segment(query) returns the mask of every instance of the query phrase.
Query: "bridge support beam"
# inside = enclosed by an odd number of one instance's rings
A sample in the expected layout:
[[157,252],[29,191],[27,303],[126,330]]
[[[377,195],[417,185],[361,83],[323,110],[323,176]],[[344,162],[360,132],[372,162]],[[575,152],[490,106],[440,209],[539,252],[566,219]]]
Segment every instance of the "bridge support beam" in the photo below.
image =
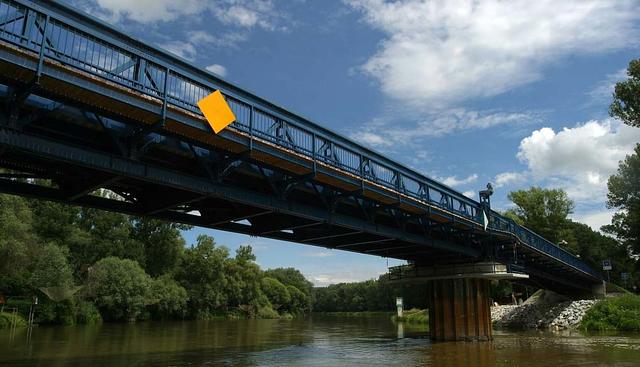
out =
[[429,281],[428,286],[429,308],[429,329],[431,339],[435,341],[487,341],[492,339],[492,330],[489,299],[489,280],[473,278],[459,278],[455,279],[441,279]]

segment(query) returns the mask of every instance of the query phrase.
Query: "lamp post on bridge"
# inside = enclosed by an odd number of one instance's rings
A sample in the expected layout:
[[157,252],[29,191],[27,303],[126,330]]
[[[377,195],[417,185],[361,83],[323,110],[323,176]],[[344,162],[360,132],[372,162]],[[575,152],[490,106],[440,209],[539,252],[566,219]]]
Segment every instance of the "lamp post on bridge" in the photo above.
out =
[[493,195],[494,191],[493,187],[492,187],[491,183],[487,183],[486,188],[485,190],[481,190],[479,193],[480,201],[481,206],[486,209],[490,211],[490,197]]
[[490,198],[494,192],[494,190],[490,182],[486,184],[486,189],[479,192],[480,202],[480,206],[483,212],[483,218],[484,226],[485,232],[489,224],[489,220],[490,214],[491,209]]

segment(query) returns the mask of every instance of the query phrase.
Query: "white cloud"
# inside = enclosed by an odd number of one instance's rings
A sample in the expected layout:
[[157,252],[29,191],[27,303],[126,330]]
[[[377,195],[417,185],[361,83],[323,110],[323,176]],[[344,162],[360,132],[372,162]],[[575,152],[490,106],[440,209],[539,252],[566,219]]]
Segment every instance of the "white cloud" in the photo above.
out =
[[190,43],[206,47],[208,46],[221,47],[234,47],[240,43],[248,40],[248,37],[246,33],[238,32],[231,32],[214,35],[208,32],[200,30],[188,32],[187,37]]
[[529,124],[540,120],[535,114],[527,112],[479,111],[471,111],[460,108],[456,108],[438,112],[425,114],[417,123],[403,124],[396,121],[399,115],[391,111],[386,118],[379,117],[362,126],[357,132],[350,134],[355,139],[371,146],[386,147],[401,144],[410,144],[429,137],[436,137],[454,132],[486,129],[501,125],[516,125]]
[[362,65],[363,72],[377,80],[385,94],[414,106],[445,106],[471,98],[495,96],[518,86],[541,79],[545,67],[561,59],[578,54],[602,53],[637,45],[638,28],[634,22],[640,18],[640,7],[638,1],[582,0],[540,0],[536,1],[524,0],[501,1],[497,0],[473,0],[461,1],[439,0],[430,1],[416,0],[393,1],[377,0],[343,0],[362,13],[367,23],[386,34],[377,52]]
[[222,77],[225,77],[227,74],[227,68],[222,65],[217,64],[214,64],[207,66],[206,69],[207,70]]
[[578,213],[572,216],[573,219],[579,222],[586,224],[596,231],[599,231],[602,226],[606,225],[611,224],[612,215],[616,212],[613,210],[604,210],[600,211],[596,211],[583,213]]
[[497,175],[494,179],[494,184],[495,188],[499,188],[510,184],[522,182],[525,178],[524,174],[516,172],[504,172]]
[[463,195],[469,198],[474,199],[476,198],[476,192],[472,190],[467,191],[463,192]]
[[451,176],[442,178],[438,178],[437,180],[448,186],[454,187],[469,184],[476,182],[478,178],[478,174],[472,174],[465,178],[459,179],[455,176]]
[[196,57],[197,53],[196,47],[192,44],[188,42],[176,41],[171,41],[158,45],[162,48],[178,56],[190,61],[194,61]]
[[520,160],[527,165],[529,173],[535,181],[545,181],[551,186],[564,188],[571,198],[579,202],[605,202],[607,188],[606,184],[609,176],[617,170],[618,164],[626,155],[631,153],[635,145],[640,139],[640,129],[630,127],[614,120],[590,121],[572,128],[566,128],[556,133],[552,128],[543,128],[535,131],[521,141],[517,155]]
[[[184,0],[68,0],[80,8],[101,18],[110,23],[132,21],[146,25],[164,22],[185,22],[191,25],[192,30],[186,33],[183,41],[172,40],[162,43],[162,47],[190,61],[194,61],[197,55],[197,46],[234,47],[239,43],[247,40],[249,31],[257,28],[271,31],[286,30],[288,26],[282,25],[287,18],[286,14],[279,11],[271,0],[215,0],[208,1]],[[232,28],[223,32],[218,31],[213,35],[208,31],[196,28],[209,25],[212,18],[224,25],[224,29]]]
[[[217,37],[216,37],[205,31],[192,31],[188,33],[187,41],[173,40],[160,44],[159,46],[189,61],[195,61],[199,48],[220,47],[227,47],[225,48],[235,47],[239,43],[247,40],[248,38],[245,34],[237,33],[224,33]],[[217,65],[223,68],[221,65]]]
[[327,250],[321,250],[319,251],[305,252],[304,251],[303,256],[310,257],[319,258],[323,258],[333,256],[333,254],[331,251]]
[[98,15],[113,21],[118,21],[125,18],[137,21],[143,23],[148,23],[160,21],[171,21],[183,16],[195,14],[202,10],[202,3],[197,0],[182,0],[178,1],[172,0],[96,0],[88,2],[93,10],[99,12]]
[[363,143],[372,146],[389,146],[393,145],[393,141],[386,139],[382,136],[378,134],[371,131],[364,131],[353,134],[353,137]]
[[242,28],[249,28],[258,27],[270,30],[274,30],[280,19],[285,17],[276,10],[273,0],[217,0],[213,1],[185,0],[92,0],[75,0],[74,2],[104,19],[115,22],[125,19],[143,23],[168,22],[187,16],[212,16],[224,24]]
[[236,0],[226,0],[227,6],[219,7],[214,7],[213,10],[217,17],[221,22],[247,28],[258,27],[269,30],[275,30],[277,19],[282,16],[274,9],[273,2],[269,0],[246,0],[242,1]]

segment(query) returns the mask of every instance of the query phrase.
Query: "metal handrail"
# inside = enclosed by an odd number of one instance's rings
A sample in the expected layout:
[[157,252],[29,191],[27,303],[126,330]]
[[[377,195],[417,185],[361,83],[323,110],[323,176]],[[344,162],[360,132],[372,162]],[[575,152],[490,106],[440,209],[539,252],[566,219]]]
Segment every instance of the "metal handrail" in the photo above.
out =
[[[221,90],[238,119],[231,127],[307,157],[352,174],[422,203],[441,208],[473,222],[477,226],[483,226],[483,209],[479,203],[436,181],[387,158],[344,137],[234,85],[177,57],[124,34],[99,20],[56,1],[0,0],[0,39],[13,45],[40,54],[40,66],[43,58],[49,59],[143,94],[163,101],[165,111],[167,105],[200,115],[197,101],[216,90]],[[495,212],[491,211],[489,229],[508,232],[521,242],[596,278],[601,277],[579,259],[536,234]]]

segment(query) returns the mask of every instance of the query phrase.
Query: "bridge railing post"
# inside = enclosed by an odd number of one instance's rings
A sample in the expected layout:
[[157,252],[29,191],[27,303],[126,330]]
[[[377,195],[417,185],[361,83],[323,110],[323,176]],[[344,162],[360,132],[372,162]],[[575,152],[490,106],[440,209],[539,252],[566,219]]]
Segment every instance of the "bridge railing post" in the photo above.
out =
[[315,133],[316,132],[312,133],[312,159],[313,169],[314,175],[317,171],[317,137]]
[[46,37],[47,31],[49,24],[49,15],[45,15],[42,34],[42,38],[40,46],[38,63],[35,78],[36,83],[38,83],[40,78],[42,74],[42,70],[44,61],[44,51],[46,47]]
[[364,182],[365,178],[364,165],[365,165],[364,158],[362,154],[363,153],[358,153],[358,157],[360,185],[361,190],[364,191]]
[[249,149],[250,153],[253,150],[254,138],[253,126],[254,122],[254,113],[255,113],[253,105],[249,105],[249,123],[248,121],[249,127]]
[[168,86],[171,69],[168,67],[165,68],[165,73],[163,85],[163,102],[161,114],[161,126],[165,126],[164,125],[166,121],[167,107],[169,88]]

